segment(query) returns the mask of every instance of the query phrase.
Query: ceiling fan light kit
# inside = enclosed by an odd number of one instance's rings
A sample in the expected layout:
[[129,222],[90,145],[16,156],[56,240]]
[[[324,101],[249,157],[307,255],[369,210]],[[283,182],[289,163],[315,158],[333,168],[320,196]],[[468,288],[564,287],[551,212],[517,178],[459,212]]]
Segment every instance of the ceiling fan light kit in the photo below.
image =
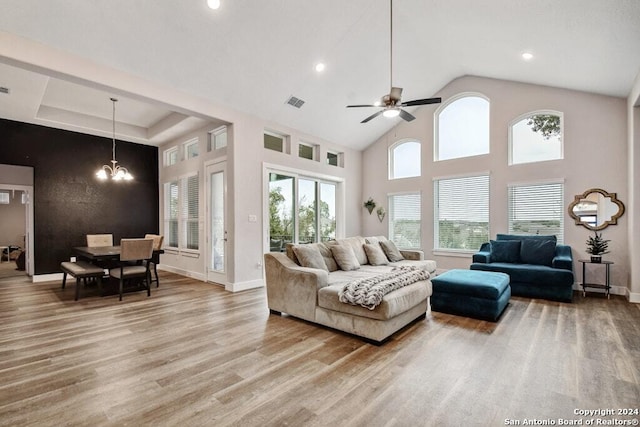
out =
[[418,106],[423,105],[440,103],[442,98],[430,98],[401,102],[402,88],[393,86],[393,0],[390,0],[390,85],[391,89],[389,94],[382,96],[381,101],[373,104],[355,105],[348,105],[347,108],[378,107],[383,107],[383,109],[364,119],[361,123],[365,123],[382,114],[384,117],[391,118],[399,116],[406,121],[413,121],[415,117],[401,108],[402,107]]

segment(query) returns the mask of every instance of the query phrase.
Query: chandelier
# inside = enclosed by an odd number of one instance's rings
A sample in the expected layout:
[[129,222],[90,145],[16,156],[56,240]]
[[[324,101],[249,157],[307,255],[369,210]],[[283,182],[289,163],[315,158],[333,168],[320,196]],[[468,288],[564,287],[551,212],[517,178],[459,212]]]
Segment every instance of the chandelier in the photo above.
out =
[[112,150],[112,155],[111,166],[107,165],[103,165],[101,169],[95,175],[100,179],[105,180],[111,177],[112,180],[132,180],[133,176],[129,172],[127,168],[117,165],[116,155],[115,154],[116,150],[115,127],[115,105],[118,100],[115,98],[110,98],[113,104],[113,118],[112,123],[113,127]]

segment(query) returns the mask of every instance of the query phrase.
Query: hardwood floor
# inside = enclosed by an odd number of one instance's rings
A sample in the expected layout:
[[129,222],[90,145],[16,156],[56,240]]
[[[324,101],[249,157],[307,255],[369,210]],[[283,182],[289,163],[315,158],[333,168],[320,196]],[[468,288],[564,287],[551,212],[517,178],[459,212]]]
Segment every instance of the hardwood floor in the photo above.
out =
[[98,297],[92,289],[83,290],[80,301],[74,302],[74,284],[61,291],[59,282],[33,284],[23,279],[0,279],[0,426],[114,425],[249,426],[496,426],[529,420],[588,419],[640,419],[640,416],[580,416],[574,410],[640,408],[640,306],[613,295],[611,301],[595,295],[576,294],[573,305],[515,297],[497,324],[432,312],[378,348],[359,339],[289,317],[268,315],[264,288],[231,294],[219,287],[161,271],[160,286],[148,299],[145,292],[126,294],[122,303],[115,297]]

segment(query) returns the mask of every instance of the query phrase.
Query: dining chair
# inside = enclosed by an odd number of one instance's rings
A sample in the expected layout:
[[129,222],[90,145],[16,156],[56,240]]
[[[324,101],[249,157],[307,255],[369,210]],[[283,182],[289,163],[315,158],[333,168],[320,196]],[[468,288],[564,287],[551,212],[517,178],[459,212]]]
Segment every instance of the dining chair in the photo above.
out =
[[113,246],[113,234],[87,234],[86,236],[87,242],[87,247]]
[[161,250],[164,237],[163,235],[150,234],[146,234],[144,239],[153,239],[154,242],[153,249],[154,252],[151,259],[151,263],[153,264],[153,271],[155,279],[152,279],[151,282],[156,282],[157,287],[159,287],[159,282],[157,270],[157,266],[160,262],[160,255],[159,251]]
[[[119,300],[122,300],[123,289],[125,280],[129,281],[133,279],[137,279],[146,284],[147,295],[150,296],[151,283],[150,264],[150,260],[153,254],[153,239],[145,239],[136,238],[132,239],[121,239],[120,246],[120,266],[110,270],[110,276],[119,279]],[[136,264],[131,264],[131,261],[136,261]]]

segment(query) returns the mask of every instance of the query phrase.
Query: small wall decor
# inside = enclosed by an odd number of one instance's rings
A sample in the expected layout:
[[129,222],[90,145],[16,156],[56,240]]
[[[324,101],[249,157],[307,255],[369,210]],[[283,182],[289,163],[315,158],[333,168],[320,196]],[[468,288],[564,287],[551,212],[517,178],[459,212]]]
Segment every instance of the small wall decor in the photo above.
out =
[[375,210],[376,205],[375,201],[371,198],[373,197],[369,197],[369,199],[364,203],[364,207],[368,210],[369,214],[371,214],[373,210],[374,208]]
[[600,263],[603,254],[609,253],[608,248],[608,244],[611,240],[606,240],[602,238],[602,233],[598,234],[597,232],[594,232],[595,236],[590,236],[586,242],[587,246],[586,252],[591,255],[591,262],[596,263]]
[[381,222],[383,221],[386,214],[386,212],[384,208],[383,207],[379,207],[376,211],[379,221]]

